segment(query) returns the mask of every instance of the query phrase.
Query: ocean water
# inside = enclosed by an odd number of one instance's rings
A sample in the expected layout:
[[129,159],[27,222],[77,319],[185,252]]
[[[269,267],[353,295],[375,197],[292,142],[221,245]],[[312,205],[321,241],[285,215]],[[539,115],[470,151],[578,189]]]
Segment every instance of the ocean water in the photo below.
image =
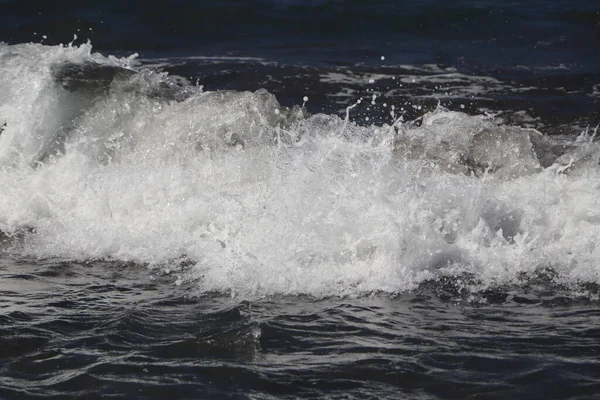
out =
[[600,6],[592,1],[437,1],[395,2],[350,0],[173,2],[159,7],[141,2],[21,2],[0,0],[0,398],[279,399],[413,398],[417,399],[600,398],[600,141]]

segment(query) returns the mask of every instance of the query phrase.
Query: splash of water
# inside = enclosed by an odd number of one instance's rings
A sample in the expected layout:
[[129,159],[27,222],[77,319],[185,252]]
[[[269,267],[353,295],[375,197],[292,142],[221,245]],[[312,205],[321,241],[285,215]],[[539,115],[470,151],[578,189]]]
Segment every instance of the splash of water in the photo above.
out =
[[6,123],[0,136],[0,230],[9,236],[24,235],[12,249],[22,255],[70,260],[109,259],[142,263],[162,272],[176,272],[179,282],[194,281],[201,292],[219,291],[248,297],[274,294],[351,295],[381,291],[394,293],[415,289],[422,281],[449,274],[471,274],[483,287],[516,283],[522,274],[551,266],[562,282],[600,282],[598,241],[600,236],[598,145],[590,139],[564,143],[547,138],[538,132],[495,123],[492,117],[474,116],[438,108],[415,121],[403,123],[401,115],[392,125],[360,126],[334,115],[306,115],[300,107],[285,109],[269,92],[204,92],[198,87],[178,87],[166,74],[134,70],[134,58],[120,59],[93,54],[90,46],[0,45],[0,123]]

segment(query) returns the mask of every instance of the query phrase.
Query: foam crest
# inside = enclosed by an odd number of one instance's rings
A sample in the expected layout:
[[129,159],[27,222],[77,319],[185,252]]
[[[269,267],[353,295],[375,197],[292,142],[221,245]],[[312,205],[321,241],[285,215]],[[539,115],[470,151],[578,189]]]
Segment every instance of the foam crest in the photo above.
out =
[[[493,119],[439,109],[415,121],[362,127],[333,115],[305,116],[300,108],[285,110],[269,92],[207,92],[169,87],[168,77],[145,72],[109,79],[108,89],[95,92],[83,111],[63,126],[62,145],[34,166],[24,156],[39,157],[34,138],[44,137],[52,119],[66,121],[50,103],[68,101],[83,89],[68,90],[47,82],[51,78],[51,61],[46,72],[24,68],[32,87],[22,83],[22,91],[3,80],[22,107],[47,120],[44,124],[27,120],[23,114],[10,114],[5,96],[1,106],[8,125],[0,138],[2,165],[0,169],[0,230],[11,236],[28,229],[22,242],[13,243],[21,255],[72,260],[111,259],[146,264],[160,273],[173,273],[178,282],[193,281],[200,292],[215,291],[250,297],[275,294],[356,295],[378,291],[394,293],[415,289],[422,281],[449,274],[472,274],[482,287],[518,283],[521,274],[552,267],[563,282],[600,282],[598,241],[600,236],[598,145],[590,139],[562,145],[534,131],[496,124]],[[96,62],[88,48],[45,48],[36,45],[26,51],[43,54],[55,64]],[[1,63],[16,78],[26,60],[11,64],[10,59]]]
[[129,68],[136,55],[125,59],[107,58],[95,53],[91,53],[91,45],[49,47],[33,44],[9,45],[0,42],[0,123],[5,125],[0,138],[0,163],[7,165],[29,164],[43,158],[45,150],[55,141],[64,127],[77,113],[80,99],[76,96],[69,96],[55,83],[54,70],[60,64],[80,64],[88,63],[122,69]]

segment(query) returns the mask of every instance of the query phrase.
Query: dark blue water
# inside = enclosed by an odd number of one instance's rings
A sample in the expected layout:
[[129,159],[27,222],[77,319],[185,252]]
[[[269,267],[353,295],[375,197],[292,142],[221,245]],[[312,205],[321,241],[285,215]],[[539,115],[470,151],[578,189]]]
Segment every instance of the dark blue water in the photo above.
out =
[[[553,121],[552,132],[557,126],[577,122],[582,126],[595,124],[598,119],[598,97],[589,98],[599,81],[600,61],[600,7],[593,1],[515,1],[499,3],[490,1],[330,1],[261,1],[202,2],[180,1],[164,4],[137,2],[104,1],[86,5],[75,1],[65,1],[58,4],[4,1],[0,24],[0,37],[7,43],[37,42],[52,45],[71,43],[75,34],[79,43],[91,40],[96,50],[107,54],[126,55],[137,52],[143,59],[184,57],[166,70],[200,81],[209,90],[227,89],[252,90],[265,87],[287,105],[295,104],[309,91],[320,101],[308,103],[311,111],[334,112],[336,106],[322,96],[336,90],[315,79],[315,73],[331,70],[383,71],[390,74],[402,73],[400,65],[434,65],[444,68],[453,68],[464,74],[497,78],[514,88],[527,88],[521,92],[495,93],[474,106],[505,110],[511,108],[528,109],[533,116]],[[198,55],[206,56],[258,57],[279,64],[277,68],[245,62],[211,68],[188,59]],[[404,97],[409,98],[429,88],[427,84],[412,88]],[[390,88],[390,82],[383,81],[380,89]],[[274,74],[278,81],[272,83],[266,78]]]
[[292,61],[302,64],[358,62],[374,63],[383,54],[394,64],[407,63],[473,64],[477,66],[544,66],[563,63],[577,66],[584,72],[596,72],[600,62],[598,51],[598,5],[592,1],[514,1],[501,3],[489,1],[435,1],[397,2],[356,0],[290,1],[223,1],[207,2],[175,1],[168,4],[150,4],[142,2],[105,1],[87,5],[77,1],[64,1],[59,3],[3,1],[2,26],[0,33],[6,42],[40,41],[42,35],[48,35],[47,44],[69,43],[75,33],[83,40],[89,39],[101,50],[111,52],[129,52],[175,54],[222,54],[232,52],[244,55],[265,56]]
[[[496,399],[600,399],[600,294],[598,176],[600,153],[594,129],[600,121],[600,4],[596,1],[389,1],[341,0],[173,1],[161,4],[140,1],[54,2],[0,0],[0,118],[0,397],[8,399],[64,398],[217,399],[341,398]],[[388,132],[393,143],[389,163],[378,143],[380,130]],[[103,56],[78,55],[76,48],[88,42]],[[137,52],[136,61],[112,63],[107,56],[126,57]],[[223,146],[208,139],[223,136]]]

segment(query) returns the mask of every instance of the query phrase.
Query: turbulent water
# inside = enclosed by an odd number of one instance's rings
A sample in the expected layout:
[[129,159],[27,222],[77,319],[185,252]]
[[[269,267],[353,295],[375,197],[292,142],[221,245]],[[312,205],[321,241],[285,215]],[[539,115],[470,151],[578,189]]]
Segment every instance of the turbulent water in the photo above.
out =
[[[11,1],[0,3],[12,12],[0,41],[0,397],[15,398],[458,398],[591,398],[600,394],[599,328],[600,264],[600,146],[597,142],[600,93],[600,58],[596,51],[575,44],[597,27],[598,12],[582,3],[579,13],[557,2],[548,14],[538,15],[525,6],[505,10],[481,3],[479,8],[456,3],[445,27],[404,25],[403,30],[375,26],[360,40],[351,32],[309,28],[280,50],[272,32],[286,32],[284,25],[235,25],[236,15],[252,12],[277,21],[303,21],[331,6],[322,22],[352,19],[363,11],[366,21],[389,23],[397,8],[373,9],[359,1],[267,4],[194,8],[237,27],[218,40],[208,33],[214,21],[199,28],[184,19],[175,38],[147,30],[157,37],[115,37],[129,26],[118,21],[117,3],[72,14],[70,45],[52,43],[45,32],[66,18],[63,9],[44,10],[50,17],[30,19]],[[506,12],[506,22],[531,16],[542,29],[522,43],[502,29],[489,43],[507,48],[509,63],[487,47],[488,63],[481,62],[479,34],[472,25],[457,35],[449,22]],[[407,49],[440,42],[454,49],[444,58],[434,52],[395,51],[389,42],[369,47],[370,41],[382,37],[403,38]],[[71,34],[104,19],[116,29],[91,38],[109,50],[101,52]],[[529,39],[541,46],[534,61],[518,53]],[[429,17],[439,5],[423,2],[413,13]],[[132,19],[132,25],[144,30],[150,13]],[[255,32],[241,46],[235,32]],[[26,43],[34,33],[50,43]],[[563,35],[550,34],[549,27],[563,27]],[[161,48],[168,41],[178,49]]]

